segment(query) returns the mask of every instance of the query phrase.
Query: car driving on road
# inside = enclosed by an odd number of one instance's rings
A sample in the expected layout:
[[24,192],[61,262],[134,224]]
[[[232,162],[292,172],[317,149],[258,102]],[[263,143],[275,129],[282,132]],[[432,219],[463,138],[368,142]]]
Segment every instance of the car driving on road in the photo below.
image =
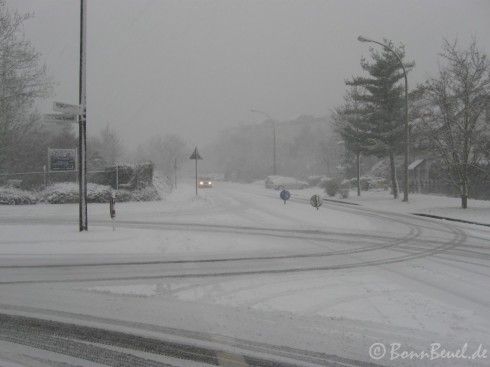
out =
[[207,177],[204,177],[199,180],[199,188],[212,188],[213,186],[213,182],[211,178]]

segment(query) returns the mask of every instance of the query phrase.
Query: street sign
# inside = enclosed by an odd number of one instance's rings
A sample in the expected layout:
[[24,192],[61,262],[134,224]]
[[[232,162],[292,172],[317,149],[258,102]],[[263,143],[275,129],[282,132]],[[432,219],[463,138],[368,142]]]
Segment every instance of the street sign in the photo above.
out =
[[55,111],[70,115],[80,115],[83,113],[80,107],[81,106],[76,105],[68,104],[60,102],[53,102],[53,111]]
[[200,155],[197,149],[197,147],[196,147],[190,158],[191,159],[201,160],[203,159]]
[[289,191],[285,190],[284,190],[282,191],[281,191],[280,195],[281,199],[285,202],[283,203],[286,204],[286,201],[289,200],[291,195],[290,195]]
[[77,122],[77,118],[75,115],[63,114],[44,114],[43,117],[43,121],[46,123],[57,123],[70,122],[75,123]]
[[318,195],[313,195],[310,199],[310,201],[311,205],[317,209],[317,210],[322,206],[323,202],[322,198],[317,194]]

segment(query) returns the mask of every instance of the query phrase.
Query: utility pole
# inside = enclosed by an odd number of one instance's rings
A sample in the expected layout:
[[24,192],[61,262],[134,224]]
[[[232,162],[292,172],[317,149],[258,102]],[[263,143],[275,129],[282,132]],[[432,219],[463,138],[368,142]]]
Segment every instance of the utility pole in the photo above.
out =
[[175,177],[174,178],[175,180],[174,189],[178,188],[177,187],[177,171],[178,167],[177,164],[177,160],[175,157],[174,164],[174,173]]
[[195,160],[195,170],[196,188],[196,195],[198,195],[198,173],[197,164],[198,160],[204,159],[200,156],[200,155],[196,147],[190,158]]
[[80,59],[79,102],[81,110],[81,114],[79,116],[79,148],[78,152],[79,174],[79,223],[80,231],[88,231],[87,204],[87,184],[86,149],[86,124],[87,120],[86,99],[86,48],[87,8],[86,0],[81,0],[80,19]]

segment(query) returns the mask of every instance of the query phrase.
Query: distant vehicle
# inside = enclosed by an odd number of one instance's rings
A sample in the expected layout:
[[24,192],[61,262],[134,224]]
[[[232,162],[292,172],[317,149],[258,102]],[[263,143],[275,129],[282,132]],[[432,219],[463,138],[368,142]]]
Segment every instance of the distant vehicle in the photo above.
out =
[[207,177],[204,177],[200,178],[198,186],[200,187],[198,188],[212,188],[213,186],[213,182],[211,178]]
[[292,177],[276,176],[267,176],[265,180],[265,188],[271,188],[276,190],[293,189],[304,189],[308,187],[308,183],[303,181],[298,180]]
[[322,187],[326,184],[324,183],[330,179],[327,176],[323,175],[318,175],[316,176],[309,176],[307,179],[307,181],[310,187]]

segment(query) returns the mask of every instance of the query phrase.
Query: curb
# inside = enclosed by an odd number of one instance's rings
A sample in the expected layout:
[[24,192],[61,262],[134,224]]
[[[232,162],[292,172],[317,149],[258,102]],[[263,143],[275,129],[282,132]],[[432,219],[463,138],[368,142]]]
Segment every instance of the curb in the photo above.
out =
[[444,220],[458,222],[467,224],[471,224],[483,226],[490,227],[490,224],[487,224],[475,222],[464,220],[452,218],[444,217],[435,215],[416,213],[411,213],[414,215],[418,216],[431,218]]
[[321,200],[325,201],[344,204],[350,205],[361,206],[361,204],[350,202],[349,202],[338,200],[328,199],[324,198]]

